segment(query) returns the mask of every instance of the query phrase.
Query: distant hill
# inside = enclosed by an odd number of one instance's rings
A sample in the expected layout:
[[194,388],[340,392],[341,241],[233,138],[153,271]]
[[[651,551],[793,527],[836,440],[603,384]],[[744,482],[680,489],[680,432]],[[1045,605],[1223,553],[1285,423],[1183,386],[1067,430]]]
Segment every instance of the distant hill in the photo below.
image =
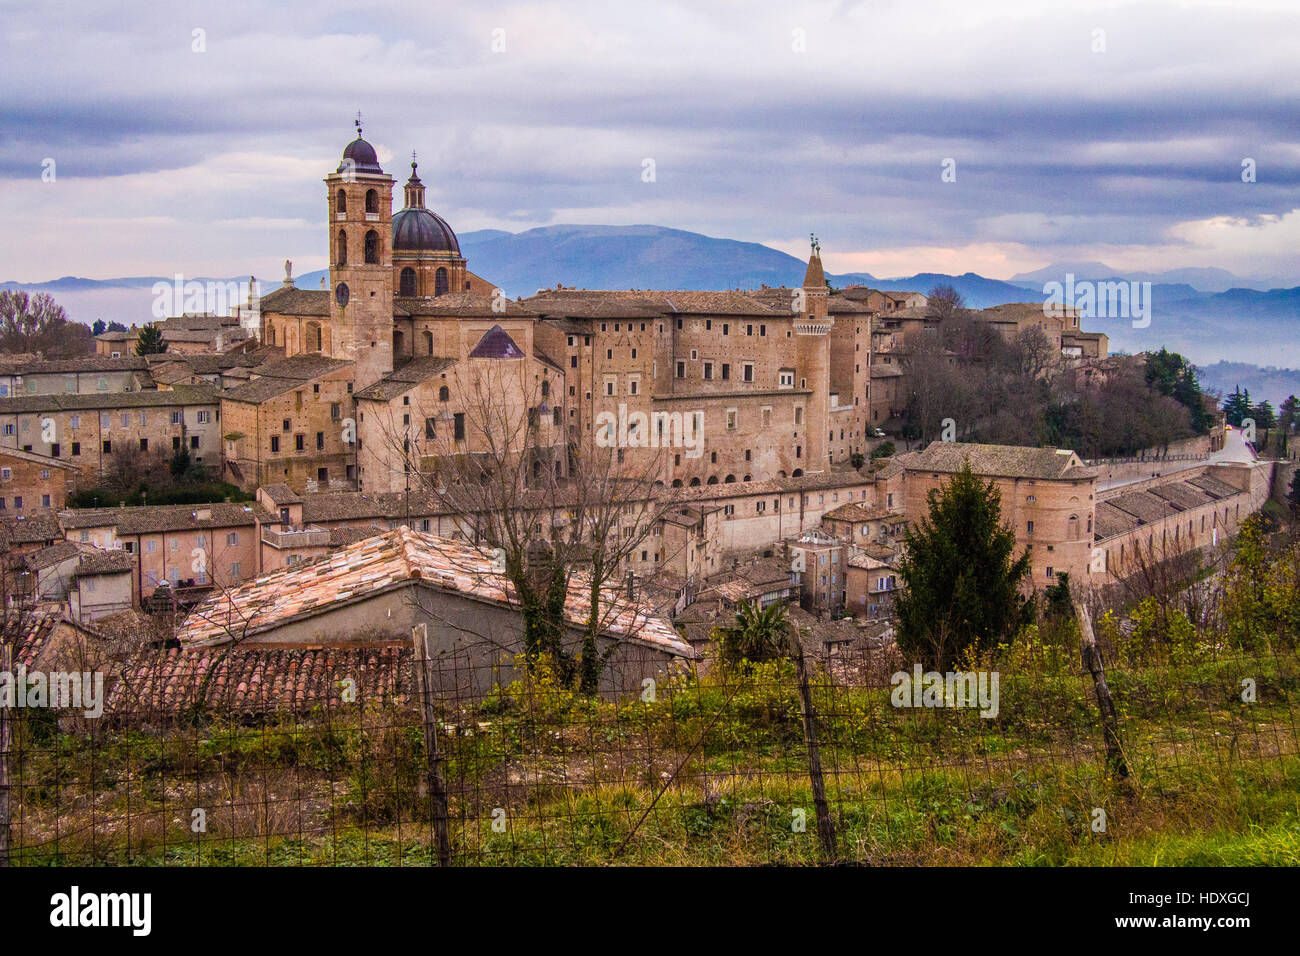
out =
[[[1153,315],[1149,327],[1134,329],[1131,318],[1087,318],[1085,328],[1108,333],[1112,349],[1133,352],[1167,346],[1205,367],[1221,361],[1253,364],[1263,361],[1300,369],[1300,287],[1260,289],[1222,269],[1179,269],[1157,274],[1118,275],[1102,262],[1059,263],[1003,281],[974,274],[920,273],[912,276],[878,278],[868,273],[828,274],[828,281],[836,288],[857,284],[892,290],[928,293],[938,284],[952,284],[972,308],[983,308],[1010,302],[1041,301],[1044,281],[1062,281],[1067,270],[1079,280],[1126,279],[1152,282]],[[800,284],[807,262],[768,246],[657,226],[556,225],[513,233],[496,229],[465,232],[458,238],[473,272],[501,286],[510,297],[527,296],[558,283],[588,289],[718,289]],[[135,326],[151,318],[151,286],[158,281],[172,281],[170,276],[94,280],[69,276],[42,283],[4,282],[0,287],[52,293],[75,320],[90,323],[99,318]],[[280,261],[252,269],[261,276],[264,292],[279,287]],[[328,272],[321,269],[296,276],[298,288],[318,289]]]
[[1199,378],[1202,388],[1215,390],[1226,396],[1239,387],[1250,392],[1252,403],[1268,399],[1276,410],[1289,395],[1300,395],[1300,369],[1262,367],[1245,363],[1225,361],[1198,367]]

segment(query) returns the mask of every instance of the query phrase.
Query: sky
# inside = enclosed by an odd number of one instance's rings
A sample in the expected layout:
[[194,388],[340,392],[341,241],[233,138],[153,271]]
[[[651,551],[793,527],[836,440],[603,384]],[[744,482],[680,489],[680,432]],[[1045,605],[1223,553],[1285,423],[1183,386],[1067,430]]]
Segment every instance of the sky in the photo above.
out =
[[62,277],[279,275],[287,257],[300,273],[326,266],[325,176],[336,167],[358,112],[386,170],[404,182],[415,149],[429,202],[459,233],[484,228],[519,230],[558,223],[655,224],[765,244],[805,257],[815,231],[828,271],[894,276],[937,271],[1003,278],[1055,264],[1098,260],[1129,271],[1211,266],[1300,285],[1300,0],[1105,2],[1034,0],[721,0],[342,3],[282,4],[4,0],[0,47],[0,280],[35,282]]

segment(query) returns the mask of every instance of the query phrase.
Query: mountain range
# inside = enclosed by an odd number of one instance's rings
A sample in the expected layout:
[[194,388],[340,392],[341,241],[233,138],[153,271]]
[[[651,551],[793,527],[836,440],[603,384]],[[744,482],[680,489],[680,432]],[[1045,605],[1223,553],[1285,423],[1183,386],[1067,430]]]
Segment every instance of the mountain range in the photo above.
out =
[[[1258,376],[1260,395],[1276,402],[1300,388],[1300,373],[1295,387],[1281,385],[1290,370],[1277,366],[1300,365],[1300,288],[1240,277],[1220,268],[1184,268],[1159,273],[1118,271],[1100,262],[1059,263],[999,281],[970,272],[959,275],[932,273],[880,278],[864,272],[827,275],[831,286],[867,285],[891,290],[929,292],[938,284],[952,285],[973,309],[1011,302],[1044,301],[1044,283],[1074,280],[1151,282],[1151,324],[1137,329],[1130,318],[1089,318],[1084,327],[1109,334],[1112,351],[1140,351],[1164,346],[1182,353],[1206,370],[1221,362],[1255,367],[1267,360],[1271,373]],[[636,289],[718,289],[800,284],[807,261],[767,246],[657,226],[554,225],[513,233],[501,230],[468,231],[458,238],[472,271],[498,284],[510,297],[525,296],[558,283],[579,288]],[[52,293],[73,319],[89,323],[98,318],[132,325],[151,320],[151,285],[173,277],[136,277],[96,280],[70,276],[46,282],[5,281],[0,288]],[[296,276],[298,288],[319,288],[325,269]],[[264,271],[263,289],[278,287],[279,263]],[[244,276],[216,281],[247,281]]]

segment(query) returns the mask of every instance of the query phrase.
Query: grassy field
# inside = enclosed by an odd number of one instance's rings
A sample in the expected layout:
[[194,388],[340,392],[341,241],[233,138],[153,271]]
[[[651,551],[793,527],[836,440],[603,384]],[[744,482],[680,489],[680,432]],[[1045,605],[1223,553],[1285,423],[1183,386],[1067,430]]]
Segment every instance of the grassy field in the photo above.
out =
[[[1293,653],[1223,656],[1208,649],[1111,671],[1129,777],[1108,775],[1092,687],[1064,650],[1028,643],[982,663],[1000,672],[999,713],[989,720],[972,710],[894,708],[888,687],[846,687],[820,675],[813,693],[822,761],[840,861],[874,865],[1300,865],[1300,758],[1295,703],[1300,671]],[[790,664],[767,664],[748,671],[679,679],[659,689],[655,702],[592,702],[558,689],[544,678],[504,688],[475,707],[444,713],[443,749],[455,862],[464,865],[700,865],[821,864],[796,682]],[[62,732],[48,722],[19,721],[14,822],[15,862],[26,866],[71,863],[174,865],[429,865],[432,828],[420,715],[408,707],[372,702],[255,724],[208,717],[184,726],[149,731],[95,728],[91,737]],[[1254,681],[1256,700],[1242,700],[1242,679]]]

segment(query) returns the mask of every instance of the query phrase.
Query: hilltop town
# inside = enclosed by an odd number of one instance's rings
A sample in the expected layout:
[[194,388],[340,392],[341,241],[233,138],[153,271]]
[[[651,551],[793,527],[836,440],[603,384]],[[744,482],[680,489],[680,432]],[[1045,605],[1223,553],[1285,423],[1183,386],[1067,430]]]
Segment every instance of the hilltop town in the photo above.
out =
[[[596,575],[602,641],[634,643],[670,661],[708,660],[712,630],[744,604],[788,603],[821,655],[847,645],[888,646],[903,533],[925,513],[928,495],[965,466],[1000,490],[1004,520],[1032,561],[1031,590],[1068,580],[1095,590],[1120,582],[1155,542],[1200,548],[1224,541],[1270,497],[1274,471],[1209,402],[1200,432],[1117,457],[1084,459],[1081,448],[973,441],[1011,410],[960,405],[941,377],[988,375],[996,349],[1021,382],[1064,381],[1087,390],[1141,371],[1145,357],[1109,356],[1106,335],[1082,329],[1079,311],[1028,303],[972,311],[942,297],[861,287],[830,289],[815,240],[802,286],[713,291],[548,289],[510,300],[462,256],[452,226],[428,207],[415,161],[394,210],[395,181],[359,130],[325,178],[323,243],[330,255],[329,283],[298,289],[287,261],[280,287],[259,296],[257,280],[225,312],[180,312],[150,324],[148,351],[137,328],[99,333],[93,356],[59,359],[17,354],[0,357],[0,534],[5,542],[5,601],[38,614],[46,631],[134,630],[185,654],[223,643],[273,648],[388,647],[407,640],[420,605],[395,596],[417,578],[449,619],[488,605],[506,648],[520,606],[516,584],[490,556],[521,526],[555,553],[565,528],[610,511],[570,570]],[[574,576],[575,627],[593,603]],[[167,634],[139,622],[167,611]]]

